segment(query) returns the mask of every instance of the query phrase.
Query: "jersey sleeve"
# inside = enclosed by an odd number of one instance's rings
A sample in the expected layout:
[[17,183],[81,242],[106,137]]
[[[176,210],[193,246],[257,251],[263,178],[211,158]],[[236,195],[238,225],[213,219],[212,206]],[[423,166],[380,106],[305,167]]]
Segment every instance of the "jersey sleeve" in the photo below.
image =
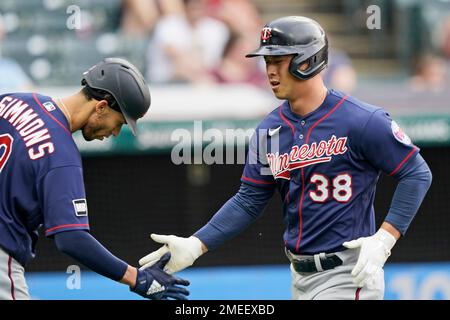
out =
[[259,187],[266,187],[270,188],[275,186],[275,182],[266,157],[267,141],[267,133],[264,134],[265,130],[256,130],[254,134],[250,140],[248,154],[247,153],[246,163],[241,178],[241,182],[251,185]]
[[56,168],[49,171],[40,181],[38,188],[39,196],[44,218],[45,235],[48,237],[60,232],[71,230],[89,230],[88,211],[81,166],[66,166]]
[[381,109],[373,113],[365,127],[361,137],[360,146],[364,157],[376,168],[391,176],[395,176],[403,167],[419,153],[420,149],[414,145],[409,137],[402,130],[398,125],[389,115],[385,110]]

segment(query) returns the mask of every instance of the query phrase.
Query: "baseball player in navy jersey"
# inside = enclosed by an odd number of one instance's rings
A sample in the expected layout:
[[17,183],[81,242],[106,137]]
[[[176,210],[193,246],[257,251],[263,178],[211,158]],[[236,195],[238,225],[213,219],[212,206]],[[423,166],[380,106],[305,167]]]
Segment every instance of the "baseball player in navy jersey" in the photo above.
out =
[[[165,245],[140,260],[141,269],[151,266],[165,253],[171,252],[172,256],[165,269],[170,273],[177,272],[193,264],[196,259],[208,250],[212,250],[241,232],[259,216],[276,190],[280,192],[286,229],[283,235],[286,255],[291,263],[293,299],[382,299],[384,294],[384,280],[383,267],[396,241],[405,234],[431,183],[431,173],[419,150],[385,110],[324,86],[320,72],[326,67],[328,58],[328,41],[325,33],[318,23],[305,17],[283,17],[269,23],[262,29],[260,47],[246,57],[264,56],[268,78],[275,96],[284,102],[262,121],[251,141],[239,191],[212,218],[208,223],[189,238],[151,234],[152,239]],[[380,228],[376,229],[373,206],[376,185],[381,172],[393,177],[398,183],[390,208]]]
[[73,132],[81,130],[85,140],[102,139],[111,135],[117,136],[123,124],[127,124],[136,135],[136,121],[146,113],[150,106],[150,94],[148,86],[139,71],[130,63],[122,59],[108,58],[91,68],[83,75],[81,91],[69,97],[58,99],[34,93],[8,93],[0,95],[0,299],[30,299],[24,275],[24,265],[35,256],[35,247],[38,236],[38,230],[42,225],[46,236],[54,239],[57,248],[94,271],[113,280],[127,284],[133,292],[150,299],[185,299],[188,292],[183,286],[189,285],[187,281],[165,273],[163,269],[171,254],[166,255],[148,270],[140,271],[114,256],[89,233],[88,210],[84,186],[81,157],[72,136]]

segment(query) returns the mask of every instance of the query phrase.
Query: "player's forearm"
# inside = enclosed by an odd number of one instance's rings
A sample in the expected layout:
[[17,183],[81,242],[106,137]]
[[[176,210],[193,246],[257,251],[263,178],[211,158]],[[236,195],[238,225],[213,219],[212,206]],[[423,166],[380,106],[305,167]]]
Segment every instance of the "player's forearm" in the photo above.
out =
[[242,184],[239,192],[224,205],[213,217],[206,225],[194,234],[195,237],[199,238],[203,245],[203,249],[212,250],[239,234],[249,226],[253,222],[257,219],[264,209],[273,194],[273,190],[269,190],[265,188],[259,188]]
[[431,184],[432,176],[430,169],[419,153],[410,165],[401,175],[400,179],[393,197],[390,209],[385,221],[397,230],[403,235],[405,234],[410,224],[418,210]]
[[104,276],[116,281],[124,281],[124,283],[131,283],[136,280],[131,279],[133,272],[128,264],[119,259],[113,255],[105,248],[93,237],[88,232],[81,230],[76,230],[74,231],[62,232],[55,235],[55,243],[58,249],[84,265],[93,271]]

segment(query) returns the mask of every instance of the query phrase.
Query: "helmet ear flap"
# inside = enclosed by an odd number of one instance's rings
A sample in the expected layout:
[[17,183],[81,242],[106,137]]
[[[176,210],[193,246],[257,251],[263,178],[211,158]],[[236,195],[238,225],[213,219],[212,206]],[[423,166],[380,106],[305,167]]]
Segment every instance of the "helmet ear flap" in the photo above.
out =
[[[302,80],[307,80],[313,77],[323,70],[327,66],[328,60],[328,48],[324,47],[319,51],[308,59],[302,59],[302,55],[297,55],[292,58],[289,68],[290,73],[295,77]],[[308,68],[302,72],[299,68],[304,62],[308,62]]]
[[[289,70],[292,75],[297,78],[302,80],[306,80],[310,78],[308,74],[308,72],[311,68],[311,58],[305,60],[301,54],[296,54],[292,59],[289,66]],[[309,63],[308,69],[304,71],[300,71],[299,69],[300,65],[305,62]]]

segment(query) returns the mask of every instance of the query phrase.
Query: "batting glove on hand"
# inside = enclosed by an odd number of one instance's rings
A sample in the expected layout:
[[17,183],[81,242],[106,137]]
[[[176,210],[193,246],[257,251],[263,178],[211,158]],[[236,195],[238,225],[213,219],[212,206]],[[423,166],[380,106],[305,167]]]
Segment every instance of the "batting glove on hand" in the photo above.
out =
[[193,236],[186,238],[179,237],[172,235],[163,235],[151,234],[151,238],[156,242],[164,244],[164,246],[142,258],[139,260],[140,270],[143,270],[150,267],[166,253],[170,251],[171,255],[171,259],[163,270],[170,274],[180,271],[192,265],[198,257],[200,257],[203,253],[201,240]]
[[382,273],[382,269],[388,257],[390,256],[392,247],[395,245],[396,241],[395,237],[385,230],[381,228],[372,236],[359,238],[348,242],[344,242],[343,246],[349,249],[353,249],[360,248],[359,257],[356,264],[351,273],[353,277],[353,281],[358,287],[362,287],[366,284],[369,289],[375,289],[377,281]]
[[164,299],[186,300],[189,294],[188,290],[179,286],[179,285],[186,286],[190,285],[189,281],[170,275],[163,271],[164,266],[166,265],[170,258],[170,253],[167,253],[162,256],[163,257],[152,266],[144,270],[138,270],[137,278],[135,287],[130,289],[131,291],[136,293],[147,299],[153,299],[157,300]]

